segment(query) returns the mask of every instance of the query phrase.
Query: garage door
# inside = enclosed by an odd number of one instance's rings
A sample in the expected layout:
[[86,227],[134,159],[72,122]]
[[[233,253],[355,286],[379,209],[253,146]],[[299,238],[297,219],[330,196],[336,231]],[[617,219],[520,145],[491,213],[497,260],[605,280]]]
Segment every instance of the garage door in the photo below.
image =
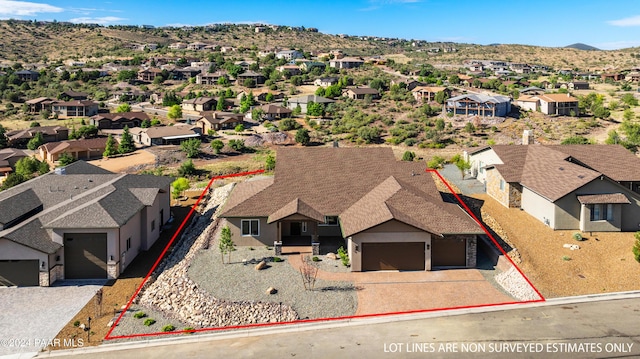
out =
[[425,270],[425,249],[424,242],[403,242],[399,243],[362,243],[362,270]]
[[434,238],[432,241],[432,266],[466,266],[466,242],[464,239],[446,238]]
[[0,286],[39,286],[39,270],[38,266],[39,260],[16,260],[12,261],[6,260],[2,260],[0,263]]
[[107,237],[106,233],[92,233],[72,234],[66,233],[64,237],[65,269],[65,279],[86,279],[107,278]]

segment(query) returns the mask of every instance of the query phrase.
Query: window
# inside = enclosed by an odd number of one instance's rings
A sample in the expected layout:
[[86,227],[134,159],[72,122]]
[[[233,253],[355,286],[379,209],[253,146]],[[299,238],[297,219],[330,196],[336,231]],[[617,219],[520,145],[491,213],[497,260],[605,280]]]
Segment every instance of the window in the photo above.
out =
[[307,222],[302,222],[301,229],[302,227],[301,231],[306,233],[307,231]]
[[131,247],[131,238],[128,238],[126,241],[126,250],[129,250]]
[[602,221],[604,220],[609,221],[613,221],[613,204],[594,204],[591,208],[591,216],[590,221]]
[[320,225],[334,226],[338,225],[338,216],[325,216],[325,223]]
[[151,231],[154,231],[155,229],[155,220],[152,220],[151,223]]
[[479,171],[479,173],[484,173],[484,163],[481,161],[480,160],[478,165]]
[[500,190],[503,191],[505,190],[505,181],[501,179],[500,182]]
[[257,219],[251,219],[249,220],[241,220],[241,224],[242,236],[259,236],[259,220]]

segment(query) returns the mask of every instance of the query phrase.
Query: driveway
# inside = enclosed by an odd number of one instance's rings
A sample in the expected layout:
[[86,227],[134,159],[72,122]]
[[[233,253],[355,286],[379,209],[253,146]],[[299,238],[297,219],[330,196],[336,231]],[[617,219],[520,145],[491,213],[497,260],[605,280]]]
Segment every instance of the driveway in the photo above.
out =
[[[51,287],[0,287],[0,356],[11,354],[37,352],[43,346],[47,345],[46,341],[54,339],[58,333],[86,304],[94,295],[97,290],[103,286],[90,282],[80,284],[71,282]],[[19,341],[23,346],[16,348],[14,340]]]
[[[408,272],[388,271],[355,272],[341,273],[318,271],[317,278],[325,280],[353,282],[357,288],[358,306],[356,315],[375,314],[458,307],[513,302],[513,298],[505,294],[489,282],[478,269],[457,269],[453,270],[415,271]],[[299,255],[288,256],[288,260],[294,268],[299,268],[302,264]]]
[[462,179],[459,169],[455,165],[451,164],[447,164],[439,172],[446,180],[452,184],[458,187],[463,194],[470,195],[477,194],[481,194],[486,192],[485,185],[481,182],[472,177],[466,176]]

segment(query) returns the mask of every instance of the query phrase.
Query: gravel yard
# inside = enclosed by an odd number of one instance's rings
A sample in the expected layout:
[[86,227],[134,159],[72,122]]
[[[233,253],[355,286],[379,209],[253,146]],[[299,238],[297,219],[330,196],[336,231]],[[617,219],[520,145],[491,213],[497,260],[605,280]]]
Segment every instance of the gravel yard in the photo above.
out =
[[[283,256],[284,262],[268,262],[269,267],[260,271],[255,270],[255,264],[243,264],[242,260],[260,259],[273,256],[273,250],[269,250],[264,247],[260,248],[239,247],[231,256],[231,264],[222,264],[220,252],[215,245],[209,249],[200,251],[194,259],[189,270],[188,274],[200,287],[219,299],[234,301],[260,301],[282,303],[291,306],[298,314],[299,318],[321,318],[346,316],[355,314],[357,306],[356,288],[349,282],[344,282],[317,280],[314,290],[304,290],[301,274],[294,269],[287,261],[287,256]],[[266,289],[272,286],[277,290],[277,294],[267,294]]]

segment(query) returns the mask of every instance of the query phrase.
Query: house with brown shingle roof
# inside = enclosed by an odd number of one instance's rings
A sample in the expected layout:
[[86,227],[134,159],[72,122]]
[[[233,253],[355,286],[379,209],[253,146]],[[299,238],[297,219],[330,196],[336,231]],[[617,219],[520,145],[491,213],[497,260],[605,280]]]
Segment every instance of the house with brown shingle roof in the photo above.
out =
[[568,116],[570,115],[577,116],[579,113],[578,99],[568,94],[563,94],[560,93],[556,94],[546,94],[533,96],[538,99],[540,112],[549,115],[561,115]]
[[226,129],[234,129],[238,124],[242,124],[243,122],[244,115],[230,112],[216,111],[204,111],[199,113],[202,117],[195,122],[195,126],[200,128],[202,134],[206,134],[212,131],[216,131]]
[[102,157],[106,147],[107,137],[100,137],[98,138],[84,139],[60,141],[61,142],[52,142],[41,145],[38,149],[40,157],[52,164],[59,160],[60,156],[64,153],[71,155],[76,160],[88,160]]
[[377,99],[381,96],[378,90],[368,87],[354,87],[352,88],[348,88],[343,90],[343,95],[347,97],[355,100],[360,99],[360,100],[364,99],[368,94],[373,99]]
[[456,204],[444,202],[430,173],[426,173],[424,163],[397,161],[390,148],[324,148],[280,148],[277,152],[277,161],[274,177],[249,181],[236,185],[220,215],[226,218],[232,233],[234,243],[245,246],[274,245],[277,253],[289,246],[308,246],[317,254],[324,243],[338,243],[348,249],[352,271],[383,270],[431,270],[437,267],[476,267],[477,235],[483,233],[478,224]]
[[487,194],[505,206],[522,209],[553,229],[564,230],[599,231],[637,231],[640,225],[640,159],[619,145],[557,145],[553,146],[531,145],[496,145],[468,152],[469,160],[472,165],[472,176],[485,183]]
[[131,128],[141,126],[142,122],[146,120],[151,120],[150,116],[146,113],[141,111],[132,111],[134,112],[112,113],[103,113],[92,116],[90,120],[90,125],[94,125],[100,129],[123,129],[125,126]]
[[24,146],[38,133],[42,133],[44,142],[60,141],[65,140],[68,138],[69,129],[63,126],[39,126],[26,129],[9,131],[4,134],[7,137],[9,146],[14,147],[20,147]]

